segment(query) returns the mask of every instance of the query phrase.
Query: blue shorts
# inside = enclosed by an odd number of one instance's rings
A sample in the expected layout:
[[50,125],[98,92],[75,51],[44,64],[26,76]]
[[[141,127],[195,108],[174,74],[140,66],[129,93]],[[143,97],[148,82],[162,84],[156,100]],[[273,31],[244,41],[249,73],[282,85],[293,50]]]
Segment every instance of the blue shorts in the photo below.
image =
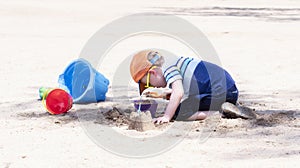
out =
[[229,102],[235,104],[237,103],[239,93],[237,88],[236,85],[233,86],[226,91],[228,92],[222,95],[216,96],[213,97],[211,94],[201,94],[193,96],[191,96],[184,100],[178,107],[172,119],[175,120],[186,120],[191,116],[197,112],[200,111],[207,111],[211,110],[216,111],[220,110],[221,106],[224,102]]
[[193,74],[191,78],[187,78],[190,80],[188,88],[184,88],[185,90],[188,89],[188,93],[187,98],[180,104],[175,113],[173,119],[180,120],[186,120],[196,112],[201,111],[215,110],[220,110],[221,106],[224,102],[230,102],[235,104],[238,98],[238,90],[233,79],[229,73],[221,67],[215,64],[210,63],[205,61],[200,61],[197,65],[193,71]]

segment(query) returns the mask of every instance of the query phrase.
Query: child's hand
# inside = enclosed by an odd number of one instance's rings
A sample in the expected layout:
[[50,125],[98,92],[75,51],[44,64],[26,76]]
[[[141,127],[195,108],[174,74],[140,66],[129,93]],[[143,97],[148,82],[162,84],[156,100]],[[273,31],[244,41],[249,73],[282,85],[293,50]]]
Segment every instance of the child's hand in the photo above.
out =
[[164,95],[162,94],[160,94],[156,92],[152,92],[148,91],[150,92],[146,92],[142,94],[146,96],[146,97],[157,98],[163,98]]
[[162,116],[164,117],[161,117],[153,119],[153,122],[157,124],[168,123],[170,120],[170,118],[166,116]]
[[154,98],[161,98],[169,100],[172,90],[167,88],[147,88],[147,89],[143,91],[142,95],[147,97]]

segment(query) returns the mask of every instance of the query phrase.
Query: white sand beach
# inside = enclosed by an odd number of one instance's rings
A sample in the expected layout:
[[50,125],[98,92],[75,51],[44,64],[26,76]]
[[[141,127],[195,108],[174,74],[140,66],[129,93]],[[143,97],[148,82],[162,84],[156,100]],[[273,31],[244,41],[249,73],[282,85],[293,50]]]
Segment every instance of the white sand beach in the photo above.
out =
[[[0,0],[0,81],[0,167],[151,167],[162,167],[166,168],[181,167],[299,167],[300,143],[300,61],[299,57],[300,49],[300,2],[296,0],[278,0],[274,1],[262,0],[247,1],[221,0],[203,1],[189,0],[185,1],[131,0],[126,1],[68,0],[61,1],[55,0],[38,1],[34,0]],[[258,115],[257,120],[223,119],[216,115],[204,121],[197,121],[189,128],[188,133],[178,144],[165,151],[150,157],[132,158],[117,155],[101,147],[85,125],[87,122],[97,128],[112,127],[121,134],[140,138],[162,134],[166,127],[144,133],[126,129],[113,123],[100,122],[101,114],[115,107],[122,111],[133,110],[132,104],[122,104],[122,99],[137,97],[137,87],[132,81],[126,86],[109,87],[106,101],[87,105],[75,105],[66,115],[49,115],[39,99],[38,91],[40,87],[58,87],[58,77],[70,62],[79,57],[84,45],[99,29],[119,18],[142,12],[159,12],[175,15],[190,22],[203,32],[214,47],[223,67],[231,73],[240,91],[239,103],[254,109]],[[192,55],[191,51],[172,39],[148,35],[142,35],[124,40],[112,48],[103,62],[95,68],[111,81],[115,80],[114,73],[121,61],[137,50],[145,48],[160,47],[180,55]],[[171,141],[181,135],[168,133],[164,141]],[[210,134],[205,140],[201,139],[202,133]],[[214,124],[210,129],[204,130],[213,120]],[[116,89],[114,93],[119,92],[118,96],[113,94],[112,88]],[[186,126],[192,123],[181,123]],[[125,147],[116,145],[120,149]]]

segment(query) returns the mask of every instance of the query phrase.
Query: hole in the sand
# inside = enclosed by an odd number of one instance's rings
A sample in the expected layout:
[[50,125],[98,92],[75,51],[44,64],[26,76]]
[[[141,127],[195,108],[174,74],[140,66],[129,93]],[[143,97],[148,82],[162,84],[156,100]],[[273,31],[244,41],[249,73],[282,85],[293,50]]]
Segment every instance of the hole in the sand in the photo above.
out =
[[262,126],[270,127],[275,126],[281,124],[290,124],[290,121],[292,121],[296,119],[296,112],[294,111],[286,111],[280,112],[268,111],[264,111],[264,113],[259,115],[259,116],[254,123],[255,125]]

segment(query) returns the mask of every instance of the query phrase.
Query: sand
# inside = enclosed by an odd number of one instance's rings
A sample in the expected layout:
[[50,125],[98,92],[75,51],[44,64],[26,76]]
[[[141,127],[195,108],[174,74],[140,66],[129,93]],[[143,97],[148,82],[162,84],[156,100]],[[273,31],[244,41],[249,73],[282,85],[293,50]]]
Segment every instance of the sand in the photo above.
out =
[[130,122],[128,128],[129,129],[131,129],[144,132],[144,131],[153,130],[155,129],[155,126],[152,120],[152,119],[150,111],[145,111],[147,112],[131,112],[130,115]]
[[[0,62],[0,77],[1,81],[0,94],[0,167],[166,167],[287,167],[299,167],[300,143],[300,111],[299,107],[300,81],[299,54],[300,2],[292,0],[238,2],[229,0],[197,1],[193,0],[181,1],[146,1],[142,0],[116,1],[98,1],[94,0],[84,1],[48,1],[22,0],[10,1],[0,0]],[[49,115],[38,98],[38,90],[41,86],[50,87],[57,87],[58,76],[71,61],[79,57],[81,50],[90,37],[103,26],[115,19],[129,14],[146,11],[163,12],[177,15],[191,22],[201,30],[215,47],[223,67],[231,73],[240,91],[239,103],[255,110],[257,116],[256,120],[224,119],[217,113],[213,113],[205,121],[187,122],[173,122],[160,126],[156,126],[156,129],[142,132],[128,129],[128,124],[125,119],[134,109],[133,104],[127,100],[137,98],[137,87],[132,81],[122,86],[110,85],[105,102],[74,106],[68,113],[61,115]],[[128,39],[110,50],[104,62],[96,68],[112,82],[114,81],[114,67],[118,67],[125,55],[130,55],[134,51],[148,46],[161,47],[180,55],[188,55],[193,53],[173,40],[147,35]],[[117,134],[139,143],[148,143],[149,138],[164,135],[160,143],[179,142],[173,146],[157,154],[139,159],[125,157],[100,146],[96,135],[100,134],[112,128]],[[126,138],[120,138],[110,149],[125,149]],[[106,142],[116,142],[113,136],[99,136]],[[161,105],[158,111],[160,116],[165,105]],[[157,147],[150,146],[154,151],[161,144],[157,143]],[[141,148],[131,148],[133,153]],[[105,116],[108,111],[114,115]],[[181,134],[180,130],[185,130],[186,134]]]

